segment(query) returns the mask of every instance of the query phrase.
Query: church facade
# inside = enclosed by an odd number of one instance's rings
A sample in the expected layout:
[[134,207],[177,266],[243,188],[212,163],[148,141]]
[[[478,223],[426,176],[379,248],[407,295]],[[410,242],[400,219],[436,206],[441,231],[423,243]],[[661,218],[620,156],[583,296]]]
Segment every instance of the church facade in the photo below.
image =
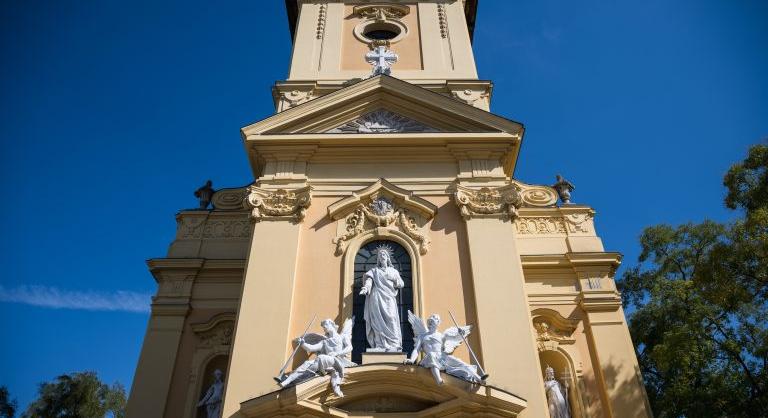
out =
[[240,130],[254,180],[248,187],[199,191],[201,209],[178,212],[176,236],[166,256],[147,261],[158,287],[127,407],[127,417],[461,417],[652,417],[614,278],[622,255],[605,250],[596,230],[594,209],[569,202],[570,183],[560,178],[555,186],[526,184],[514,176],[524,134],[523,124],[490,112],[492,82],[478,79],[471,46],[478,0],[338,1],[285,0],[294,47],[288,79],[273,86],[275,114]]

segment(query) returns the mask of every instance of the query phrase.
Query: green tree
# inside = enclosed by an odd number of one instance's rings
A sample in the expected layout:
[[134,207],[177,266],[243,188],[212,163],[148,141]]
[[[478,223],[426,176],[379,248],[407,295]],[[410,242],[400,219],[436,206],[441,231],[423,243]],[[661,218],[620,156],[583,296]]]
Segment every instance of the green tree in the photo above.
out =
[[725,201],[727,207],[738,211],[739,217],[733,223],[721,224],[710,221],[679,226],[659,225],[646,228],[641,235],[639,265],[626,271],[619,283],[624,303],[628,307],[630,328],[651,404],[658,417],[745,417],[768,416],[768,376],[765,368],[768,357],[768,331],[766,321],[768,317],[768,145],[756,145],[751,148],[745,161],[732,166],[725,177],[724,183],[728,191]]
[[0,418],[13,418],[15,415],[17,404],[16,400],[11,400],[7,387],[3,386],[0,386]]
[[38,399],[31,403],[22,417],[28,418],[103,418],[108,415],[117,418],[123,418],[126,400],[125,389],[118,383],[110,386],[101,382],[93,371],[58,376],[53,382],[42,383],[39,387],[39,394]]

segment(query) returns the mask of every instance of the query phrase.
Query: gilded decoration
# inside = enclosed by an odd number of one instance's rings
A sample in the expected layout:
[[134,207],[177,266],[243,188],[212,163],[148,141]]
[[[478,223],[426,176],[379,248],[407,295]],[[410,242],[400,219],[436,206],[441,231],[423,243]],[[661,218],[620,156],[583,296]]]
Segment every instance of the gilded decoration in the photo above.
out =
[[480,189],[473,189],[458,185],[455,194],[455,199],[456,203],[459,207],[462,217],[466,220],[476,217],[498,217],[511,220],[515,219],[518,215],[518,210],[524,202],[518,192],[519,188],[513,184],[511,185],[494,188],[484,187]]
[[307,186],[299,189],[291,190],[284,189],[272,190],[268,190],[253,186],[248,187],[248,194],[245,200],[247,205],[252,208],[251,215],[252,219],[257,221],[262,220],[290,220],[299,221],[303,220],[305,213],[311,202],[311,187]]
[[336,255],[343,255],[348,242],[357,236],[381,228],[397,230],[405,234],[416,243],[422,256],[428,252],[430,244],[430,240],[427,235],[421,232],[427,221],[433,217],[437,209],[434,205],[408,191],[398,187],[380,178],[376,183],[361,191],[332,205],[328,208],[329,216],[336,220],[343,220],[336,237],[332,241],[336,246]]

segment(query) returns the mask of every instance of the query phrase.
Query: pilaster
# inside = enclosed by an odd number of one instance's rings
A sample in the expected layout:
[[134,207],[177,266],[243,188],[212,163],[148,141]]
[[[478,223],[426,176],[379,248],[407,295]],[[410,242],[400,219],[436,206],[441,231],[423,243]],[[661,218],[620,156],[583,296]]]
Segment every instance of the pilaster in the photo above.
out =
[[273,377],[286,359],[291,337],[289,333],[301,223],[305,211],[311,203],[310,187],[273,190],[252,186],[245,202],[252,210],[252,218],[255,223],[243,284],[242,294],[235,327],[233,349],[231,354],[224,401],[223,417],[237,416],[241,403],[276,389]]
[[148,418],[163,418],[179,346],[186,317],[189,312],[194,280],[203,264],[203,259],[184,259],[172,260],[164,259],[162,260],[149,260],[148,265],[158,283],[158,293],[153,299],[152,310],[129,399],[126,409],[126,416],[131,418],[135,417]]
[[617,253],[571,253],[567,255],[576,273],[580,289],[580,306],[585,313],[585,331],[589,340],[590,349],[602,398],[606,413],[612,417],[644,418],[653,416],[650,408],[623,310],[621,299],[613,278],[622,256]]
[[477,315],[477,327],[481,346],[479,351],[486,370],[490,373],[489,384],[497,385],[526,400],[529,406],[521,413],[521,417],[547,417],[547,405],[543,389],[543,381],[539,368],[538,354],[527,297],[525,292],[522,265],[516,244],[516,231],[510,219],[514,218],[520,204],[519,195],[508,187],[486,188],[476,191],[466,188],[460,188],[455,197],[466,223],[468,242]]

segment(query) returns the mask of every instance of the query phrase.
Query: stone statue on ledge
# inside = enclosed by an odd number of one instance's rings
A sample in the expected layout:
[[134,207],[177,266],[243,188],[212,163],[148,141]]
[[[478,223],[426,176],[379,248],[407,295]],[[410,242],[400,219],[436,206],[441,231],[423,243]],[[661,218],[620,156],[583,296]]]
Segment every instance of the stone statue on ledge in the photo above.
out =
[[398,309],[398,302],[397,298],[398,290],[404,287],[404,283],[397,269],[393,266],[391,259],[393,250],[385,244],[377,248],[377,266],[367,271],[363,277],[363,286],[359,294],[365,295],[364,316],[366,324],[366,337],[370,347],[367,351],[376,352],[400,352],[402,348],[402,339]]
[[416,342],[410,357],[406,360],[406,364],[415,364],[419,351],[423,352],[423,357],[419,365],[426,368],[430,369],[437,384],[441,386],[444,382],[440,375],[441,370],[458,378],[474,383],[481,383],[484,379],[478,373],[477,366],[467,364],[450,354],[458,347],[470,332],[472,326],[452,327],[441,333],[437,329],[441,321],[440,316],[436,314],[430,315],[425,326],[422,319],[408,310],[408,319],[413,328]]
[[199,210],[206,210],[210,204],[212,198],[215,191],[212,187],[212,181],[208,180],[203,186],[197,189],[194,193],[195,197],[199,198]]
[[223,373],[221,370],[217,369],[213,373],[214,377],[214,381],[209,388],[204,396],[197,405],[197,407],[205,406],[207,414],[207,418],[221,418],[222,412],[222,403],[224,383],[222,379]]
[[571,192],[576,189],[573,184],[558,174],[556,177],[556,183],[551,186],[558,194],[562,204],[570,204]]
[[310,354],[315,353],[315,357],[306,361],[286,377],[276,379],[281,387],[286,387],[294,383],[298,383],[314,377],[329,374],[331,378],[331,385],[334,392],[339,398],[344,396],[340,387],[344,377],[345,368],[357,365],[348,358],[352,350],[351,335],[354,322],[354,318],[350,318],[345,321],[340,334],[337,326],[332,319],[325,319],[320,323],[326,335],[308,333],[295,341]]
[[554,368],[547,366],[545,373],[545,381],[544,383],[548,406],[549,413],[551,418],[571,418],[568,405],[560,384],[555,378]]

